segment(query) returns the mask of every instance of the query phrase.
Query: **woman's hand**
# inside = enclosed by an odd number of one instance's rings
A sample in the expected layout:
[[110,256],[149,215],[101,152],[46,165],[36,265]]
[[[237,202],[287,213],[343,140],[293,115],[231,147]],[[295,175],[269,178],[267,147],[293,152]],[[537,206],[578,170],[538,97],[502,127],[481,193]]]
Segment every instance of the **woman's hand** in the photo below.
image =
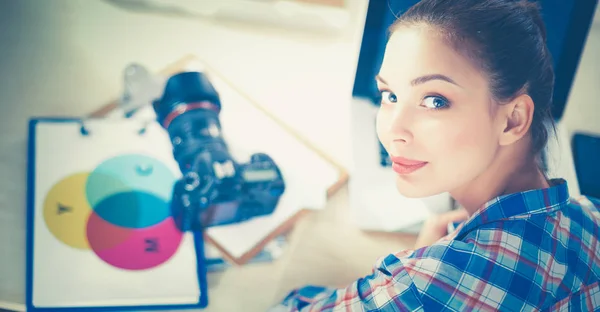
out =
[[440,239],[447,235],[448,224],[451,222],[459,222],[467,220],[470,217],[466,210],[462,209],[458,209],[438,214],[432,216],[425,221],[416,241],[415,248],[416,249],[431,245]]

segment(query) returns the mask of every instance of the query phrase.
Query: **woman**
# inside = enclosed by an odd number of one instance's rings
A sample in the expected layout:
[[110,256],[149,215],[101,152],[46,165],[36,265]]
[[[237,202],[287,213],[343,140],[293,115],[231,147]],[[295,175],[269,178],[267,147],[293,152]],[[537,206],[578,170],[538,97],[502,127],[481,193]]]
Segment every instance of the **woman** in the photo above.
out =
[[546,46],[545,29],[537,5],[523,1],[491,0],[424,0],[410,9],[393,24],[380,72],[376,78],[382,96],[377,125],[378,136],[392,158],[397,176],[397,190],[407,197],[424,197],[448,191],[464,209],[445,217],[441,222],[466,219],[451,233],[443,238],[437,222],[430,224],[435,230],[425,228],[415,248],[383,257],[369,276],[362,278],[345,288],[306,287],[290,293],[280,305],[281,310],[325,311],[431,311],[452,310],[505,311],[553,310],[567,308],[588,311],[600,309],[600,245],[598,241],[600,230],[600,201],[569,198],[566,181],[560,179],[548,180],[540,167],[539,156],[548,139],[554,76],[550,55]]

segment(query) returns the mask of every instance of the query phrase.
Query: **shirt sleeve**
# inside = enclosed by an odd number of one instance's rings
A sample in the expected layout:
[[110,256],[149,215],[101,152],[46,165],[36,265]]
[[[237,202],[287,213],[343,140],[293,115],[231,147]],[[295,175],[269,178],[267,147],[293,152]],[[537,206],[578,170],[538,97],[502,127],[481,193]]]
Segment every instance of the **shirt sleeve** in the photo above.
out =
[[[331,311],[335,310],[346,311],[417,311],[422,310],[422,304],[419,292],[411,277],[411,271],[415,266],[417,259],[413,256],[415,252],[411,250],[396,254],[392,254],[379,260],[370,275],[359,279],[347,287],[337,289],[318,286],[308,286],[295,290],[288,294],[280,304],[268,311]],[[424,270],[423,274],[427,274]]]

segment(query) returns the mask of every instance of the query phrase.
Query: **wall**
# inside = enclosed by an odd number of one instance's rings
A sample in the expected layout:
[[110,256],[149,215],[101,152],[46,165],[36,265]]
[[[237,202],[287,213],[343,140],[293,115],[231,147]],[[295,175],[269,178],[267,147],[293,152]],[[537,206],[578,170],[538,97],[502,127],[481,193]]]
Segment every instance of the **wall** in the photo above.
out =
[[589,36],[584,49],[580,63],[563,117],[563,121],[566,127],[573,132],[580,131],[595,133],[600,135],[600,103],[599,105],[600,94],[600,10],[596,10],[596,22],[591,27]]

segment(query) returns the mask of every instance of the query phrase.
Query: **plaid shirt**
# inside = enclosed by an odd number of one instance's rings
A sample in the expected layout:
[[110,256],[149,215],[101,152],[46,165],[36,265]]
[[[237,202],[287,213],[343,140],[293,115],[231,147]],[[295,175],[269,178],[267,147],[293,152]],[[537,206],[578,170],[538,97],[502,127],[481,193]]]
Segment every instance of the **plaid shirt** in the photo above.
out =
[[555,180],[550,188],[530,191],[498,197],[492,200],[449,235],[430,246],[414,250],[408,250],[386,256],[379,260],[371,275],[359,279],[346,288],[338,289],[310,286],[293,291],[273,311],[441,311],[447,310],[502,311],[561,310],[600,311],[600,246],[598,241],[600,233],[600,201],[583,197],[575,199],[569,197],[567,183],[563,180]]

